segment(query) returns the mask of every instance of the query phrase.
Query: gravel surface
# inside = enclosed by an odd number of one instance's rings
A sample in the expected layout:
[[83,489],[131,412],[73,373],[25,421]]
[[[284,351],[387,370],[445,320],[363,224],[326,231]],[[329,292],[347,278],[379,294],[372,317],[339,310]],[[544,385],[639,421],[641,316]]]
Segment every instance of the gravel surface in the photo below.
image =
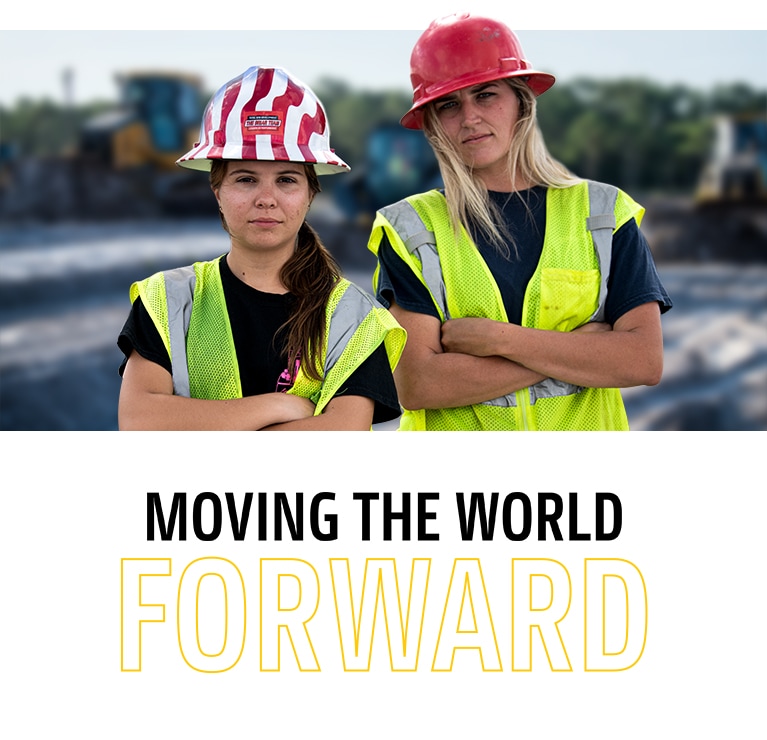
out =
[[[0,231],[0,430],[112,430],[117,428],[116,410],[121,356],[114,342],[129,309],[127,291],[129,283],[156,270],[212,257],[227,250],[226,236],[216,221],[162,223],[37,225]],[[623,392],[633,430],[767,430],[767,263],[663,263],[658,268],[676,307],[664,316],[665,364],[664,379],[658,387],[629,389]],[[341,223],[329,216],[318,228],[352,280],[369,290],[373,263],[365,248],[366,230]],[[386,424],[380,430],[394,429],[397,424]]]

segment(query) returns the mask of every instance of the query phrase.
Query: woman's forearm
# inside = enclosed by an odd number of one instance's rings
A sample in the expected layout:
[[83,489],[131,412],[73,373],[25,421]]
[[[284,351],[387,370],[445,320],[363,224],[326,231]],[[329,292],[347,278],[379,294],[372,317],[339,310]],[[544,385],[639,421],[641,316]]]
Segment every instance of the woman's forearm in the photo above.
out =
[[374,410],[374,400],[361,396],[339,396],[331,399],[320,414],[266,427],[265,431],[369,431],[372,425]]
[[481,356],[497,355],[519,363],[532,370],[563,381],[587,387],[626,387],[658,384],[662,373],[662,338],[659,309],[656,303],[648,303],[633,309],[618,320],[612,330],[607,332],[558,332],[535,329],[484,319],[458,319],[444,324],[442,334],[443,345],[451,352],[467,352]]
[[288,408],[284,402],[284,394],[267,394],[242,398],[223,400],[196,399],[156,393],[149,393],[141,399],[128,395],[124,401],[122,393],[118,413],[120,430],[246,430],[255,431],[280,422],[301,418],[301,411]]
[[392,313],[408,333],[408,339],[394,375],[400,401],[406,409],[443,408],[453,408],[479,403],[512,393],[540,381],[546,376],[510,360],[500,357],[483,357],[461,352],[444,352],[440,340],[440,322],[433,317],[404,310],[395,304],[391,308]]
[[[409,379],[405,378],[404,366],[395,372],[395,378],[402,387],[400,398],[404,406],[411,409],[452,408],[480,403],[512,393],[543,380],[547,376],[501,357],[480,357],[451,353],[435,354],[429,362],[420,363],[422,369],[410,374]],[[429,377],[420,377],[423,372]]]
[[281,393],[270,393],[242,398],[222,400],[197,399],[173,395],[172,379],[165,369],[143,358],[135,352],[130,356],[124,371],[118,407],[118,422],[120,430],[258,430],[277,423],[292,421],[310,416],[314,413],[314,405],[306,399]]

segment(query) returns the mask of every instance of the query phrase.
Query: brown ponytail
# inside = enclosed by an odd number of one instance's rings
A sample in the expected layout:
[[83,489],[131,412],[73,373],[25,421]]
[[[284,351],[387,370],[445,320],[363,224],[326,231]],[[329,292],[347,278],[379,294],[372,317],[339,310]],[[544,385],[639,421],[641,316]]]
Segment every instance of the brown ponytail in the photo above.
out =
[[294,367],[295,358],[300,356],[304,373],[315,380],[321,380],[321,371],[316,361],[317,350],[322,347],[325,336],[326,308],[330,295],[340,276],[340,268],[332,256],[324,246],[316,232],[308,223],[304,222],[299,230],[297,246],[293,255],[282,268],[281,280],[295,299],[290,318],[279,331],[286,334],[286,344],[289,360],[288,367]]

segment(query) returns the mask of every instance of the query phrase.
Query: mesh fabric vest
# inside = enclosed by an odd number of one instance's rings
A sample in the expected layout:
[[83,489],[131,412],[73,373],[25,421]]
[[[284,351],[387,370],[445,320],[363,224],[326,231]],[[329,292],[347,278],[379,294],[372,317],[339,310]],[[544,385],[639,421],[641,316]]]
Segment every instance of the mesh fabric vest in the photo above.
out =
[[[195,398],[212,399],[230,399],[242,396],[238,364],[219,269],[219,259],[156,274],[131,286],[131,302],[139,295],[158,330],[170,357],[173,370],[174,393]],[[345,381],[383,341],[392,370],[396,366],[404,346],[405,332],[385,309],[349,281],[341,279],[332,292],[326,307],[325,341],[318,351],[321,360],[318,364],[323,376],[321,380],[311,379],[300,369],[290,392],[312,400],[316,405],[315,414],[319,414]]]
[[[379,211],[368,246],[375,254],[384,231],[394,249],[428,289],[441,318],[481,317],[508,322],[499,288],[488,267],[464,228],[457,239],[450,224],[445,197],[437,190],[414,196]],[[590,214],[588,182],[582,182],[567,188],[547,190],[545,237],[540,261],[525,291],[522,326],[567,332],[592,319],[598,307],[602,275],[591,232],[585,227]],[[405,410],[400,428],[404,430],[623,430],[629,427],[618,389],[591,389],[549,379],[539,384],[481,404],[449,409]],[[618,190],[614,208],[614,230],[633,218],[640,220],[644,209]]]

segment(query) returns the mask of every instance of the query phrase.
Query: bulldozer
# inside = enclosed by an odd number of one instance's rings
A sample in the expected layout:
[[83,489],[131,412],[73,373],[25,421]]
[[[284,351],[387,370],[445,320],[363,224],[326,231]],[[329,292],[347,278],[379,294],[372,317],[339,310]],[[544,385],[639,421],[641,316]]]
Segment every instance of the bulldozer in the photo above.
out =
[[205,103],[200,79],[194,75],[176,72],[136,71],[117,75],[120,105],[87,121],[81,129],[78,157],[91,175],[96,168],[109,172],[112,179],[129,189],[135,207],[144,211],[157,211],[160,215],[171,214],[215,213],[214,200],[205,178],[196,173],[176,168],[175,161],[195,144],[199,130],[199,123]]
[[713,122],[713,138],[709,156],[703,166],[690,203],[681,208],[664,204],[654,210],[654,222],[657,233],[654,244],[656,255],[668,260],[751,262],[764,263],[767,258],[767,115],[760,114],[718,115]]
[[737,203],[767,203],[767,113],[735,116],[720,115],[714,121],[714,141],[709,158],[702,172],[696,194],[696,201],[700,204]]
[[144,71],[117,75],[117,80],[120,91],[118,106],[85,122],[81,131],[79,149],[82,156],[121,171],[147,166],[163,171],[173,171],[176,159],[193,146],[197,136],[202,107],[200,79],[195,76],[181,73]]
[[37,158],[11,157],[2,171],[8,175],[0,193],[0,214],[5,218],[30,218],[43,220],[80,219],[92,220],[185,215],[215,216],[218,210],[204,174],[175,167],[175,161],[193,146],[198,136],[200,121],[205,102],[199,77],[179,72],[135,71],[117,75],[118,99],[115,105],[85,121],[80,127],[74,145],[61,155]]

